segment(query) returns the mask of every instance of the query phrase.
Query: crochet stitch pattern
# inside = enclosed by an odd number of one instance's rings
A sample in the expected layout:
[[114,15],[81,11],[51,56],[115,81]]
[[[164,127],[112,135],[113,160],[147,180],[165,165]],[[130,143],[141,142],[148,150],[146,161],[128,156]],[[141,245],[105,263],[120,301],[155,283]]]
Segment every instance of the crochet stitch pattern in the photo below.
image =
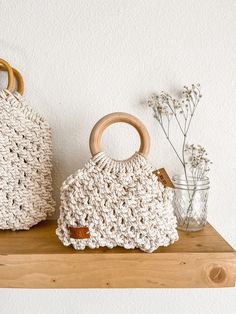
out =
[[[172,202],[172,193],[171,189],[165,187],[158,181],[156,175],[152,174],[153,169],[148,163],[146,159],[139,153],[135,153],[132,157],[125,161],[116,161],[107,156],[104,152],[100,152],[89,160],[83,169],[79,169],[75,174],[70,176],[63,184],[61,190],[61,200],[60,215],[56,232],[58,236],[65,246],[71,245],[78,250],[83,250],[87,246],[90,248],[106,247],[110,248],[121,246],[127,249],[139,248],[146,252],[152,252],[160,246],[166,246],[178,240],[178,234],[176,230],[176,219],[173,213]],[[83,239],[75,239],[70,237],[69,227],[88,227],[91,238]]]
[[55,204],[52,195],[52,180],[51,176],[52,160],[52,154],[51,131],[48,123],[28,106],[21,95],[17,93],[12,94],[6,90],[0,92],[0,190],[0,229],[22,230],[26,230],[41,221],[46,219],[48,215],[53,213]]

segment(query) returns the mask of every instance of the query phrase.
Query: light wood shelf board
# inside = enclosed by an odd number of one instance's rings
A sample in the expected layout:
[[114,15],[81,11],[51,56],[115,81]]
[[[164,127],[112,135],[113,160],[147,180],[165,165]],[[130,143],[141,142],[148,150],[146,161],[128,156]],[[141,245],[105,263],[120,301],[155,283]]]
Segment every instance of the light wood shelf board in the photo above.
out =
[[236,254],[234,250],[209,223],[204,230],[193,233],[187,233],[179,231],[180,240],[167,248],[160,248],[151,254],[144,253],[139,250],[127,250],[118,247],[113,249],[102,248],[93,250],[76,251],[71,247],[64,247],[55,235],[56,221],[45,221],[27,231],[0,231],[0,287],[47,288],[103,288],[166,287],[231,287],[235,285],[236,269]]

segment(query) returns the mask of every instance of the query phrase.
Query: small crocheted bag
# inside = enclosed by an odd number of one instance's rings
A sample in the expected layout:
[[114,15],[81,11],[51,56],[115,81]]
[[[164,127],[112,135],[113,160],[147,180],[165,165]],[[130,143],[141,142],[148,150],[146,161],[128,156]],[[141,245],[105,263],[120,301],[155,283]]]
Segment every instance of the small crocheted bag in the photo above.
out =
[[51,131],[47,122],[30,108],[19,93],[12,93],[7,90],[2,90],[0,93],[0,229],[9,229],[13,230],[28,229],[39,222],[46,219],[48,215],[52,214],[54,210],[54,201],[52,197],[52,180],[51,176],[52,160],[52,154]]
[[[152,252],[160,246],[167,246],[178,239],[176,228],[176,219],[173,213],[172,202],[172,193],[170,189],[163,186],[158,180],[146,158],[149,150],[149,136],[145,127],[137,118],[125,113],[113,113],[102,118],[93,129],[90,136],[90,149],[93,156],[85,165],[83,169],[79,169],[76,173],[68,177],[61,187],[61,200],[60,215],[56,232],[58,236],[65,246],[71,245],[78,250],[82,250],[86,247],[92,248],[105,247],[111,248],[121,246],[127,249],[139,248],[146,252]],[[126,122],[135,127],[139,133],[141,140],[140,150],[126,161],[116,161],[107,156],[100,148],[100,141],[103,130],[113,122]]]

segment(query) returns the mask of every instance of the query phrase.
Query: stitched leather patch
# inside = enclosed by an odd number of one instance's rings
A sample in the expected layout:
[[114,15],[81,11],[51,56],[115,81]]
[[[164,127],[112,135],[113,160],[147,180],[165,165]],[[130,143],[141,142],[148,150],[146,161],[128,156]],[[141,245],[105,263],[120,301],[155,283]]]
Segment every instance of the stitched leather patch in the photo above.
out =
[[88,227],[69,227],[70,233],[70,237],[76,239],[83,239],[90,238],[89,230]]

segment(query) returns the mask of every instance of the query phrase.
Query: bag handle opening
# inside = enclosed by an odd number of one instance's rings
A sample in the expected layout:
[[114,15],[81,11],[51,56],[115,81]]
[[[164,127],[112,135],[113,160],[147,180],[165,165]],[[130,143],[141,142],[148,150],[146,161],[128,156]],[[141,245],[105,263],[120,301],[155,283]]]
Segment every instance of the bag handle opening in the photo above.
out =
[[[13,77],[12,86],[10,84],[10,87],[7,87],[7,91],[8,89],[11,93],[13,91],[14,87],[14,77],[15,77],[17,84],[17,92],[21,95],[23,95],[24,91],[24,83],[23,78],[21,74],[17,69],[10,67],[13,73]],[[7,71],[8,71],[7,67],[5,67],[1,61],[3,59],[0,59],[0,70]],[[9,84],[9,80],[8,78],[8,82]]]
[[117,112],[106,115],[102,118],[96,123],[91,132],[89,142],[90,149],[92,156],[94,156],[102,151],[101,146],[101,138],[104,130],[112,124],[122,122],[132,125],[136,129],[139,134],[140,138],[140,144],[139,153],[146,157],[147,157],[150,149],[150,137],[148,132],[146,128],[142,122],[137,118],[130,114],[122,112]]
[[6,71],[7,71],[8,75],[8,82],[7,89],[8,91],[12,91],[14,84],[14,77],[13,70],[8,62],[3,59],[0,58],[0,69]]

